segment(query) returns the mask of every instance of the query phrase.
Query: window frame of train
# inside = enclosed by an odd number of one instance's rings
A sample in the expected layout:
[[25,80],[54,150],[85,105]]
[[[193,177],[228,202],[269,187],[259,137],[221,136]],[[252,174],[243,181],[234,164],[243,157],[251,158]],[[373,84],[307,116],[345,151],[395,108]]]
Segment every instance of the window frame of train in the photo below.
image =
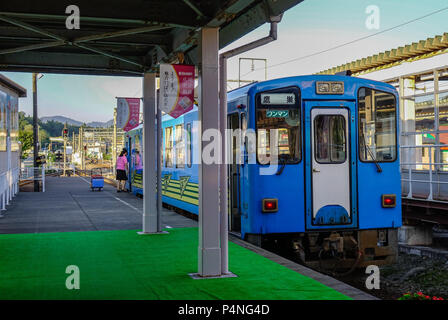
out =
[[[343,115],[327,114],[318,114],[314,119],[314,125],[315,129],[314,134],[314,157],[316,162],[320,164],[341,164],[346,162],[348,150],[347,145],[348,145],[347,140],[346,134],[347,130],[346,125],[346,119]],[[335,137],[334,135],[335,121],[340,119],[343,120],[339,123],[343,125],[341,126],[343,135],[341,136],[343,141],[341,145],[343,146],[344,159],[334,159],[333,156],[334,146],[338,144],[333,144]],[[324,132],[328,133],[328,139],[327,143],[321,143],[318,139],[318,130],[320,130],[319,124],[317,123],[318,119],[329,119],[328,126],[328,130],[323,129]],[[321,148],[319,146],[323,145],[326,144],[327,148],[328,158],[322,158],[320,155]],[[341,131],[339,129],[338,133]]]
[[[360,162],[367,163],[384,163],[389,162],[391,163],[397,161],[398,157],[398,141],[397,132],[398,128],[397,123],[397,97],[391,92],[365,87],[359,87],[357,96],[358,100],[358,157]],[[365,137],[362,126],[366,124],[361,121],[366,118],[362,116],[362,111],[365,115],[365,105],[366,97],[368,96],[372,97],[372,94],[368,95],[367,90],[374,92],[378,92],[382,94],[390,96],[393,100],[394,105],[393,120],[389,122],[394,126],[392,131],[386,131],[386,134],[394,134],[394,140],[393,138],[394,145],[390,145],[393,155],[391,159],[379,158],[378,155],[377,149],[384,148],[384,145],[378,145],[376,138],[385,132],[383,128],[381,132],[377,131],[378,123],[377,118],[377,106],[376,99],[371,105],[371,109],[376,109],[371,113],[375,118],[373,123],[375,129],[373,137],[374,143],[368,145],[371,151],[375,155],[374,159],[368,160],[372,158],[368,150],[365,146],[366,137]],[[363,100],[361,98],[361,93],[363,89],[365,93]],[[376,98],[374,94],[372,98]],[[364,147],[362,144],[364,141]]]
[[185,152],[184,125],[185,124],[181,123],[180,124],[176,124],[174,127],[174,142],[175,158],[175,168],[185,168],[185,156],[186,158]]
[[186,141],[186,163],[188,168],[191,168],[192,166],[192,154],[193,156],[192,147],[192,124],[193,123],[190,122],[186,123],[186,136],[187,134]]
[[[283,159],[285,165],[290,165],[299,164],[302,160],[303,156],[302,147],[302,121],[301,98],[301,93],[299,87],[294,86],[287,87],[263,91],[256,93],[255,98],[255,117],[256,143],[256,160],[259,165],[270,165],[270,152],[260,153],[261,145],[260,130],[264,129],[260,128],[259,117],[263,116],[262,112],[264,111],[264,117],[267,118],[267,112],[272,110],[273,114],[269,117],[283,119],[283,125],[287,124],[288,127],[279,128],[277,124],[276,128],[288,130],[288,143],[289,151],[288,158]],[[294,103],[273,103],[266,101],[262,101],[266,94],[294,94],[295,98]],[[291,110],[297,111],[297,126],[288,125],[286,117],[281,117],[286,108],[288,111],[288,118]],[[295,128],[296,136],[294,157],[291,156],[291,145],[289,142],[292,135],[289,129]],[[270,133],[265,131],[266,138],[265,147],[266,150],[270,147]],[[265,156],[265,161],[260,161],[260,155]],[[280,144],[278,140],[279,153],[278,156],[281,156]],[[273,128],[269,128],[265,130],[269,130]],[[279,134],[279,141],[280,139],[280,132]]]
[[[173,162],[173,128],[174,127],[170,126],[165,128],[164,133],[164,148],[164,166],[167,168],[172,168],[174,163]],[[167,132],[170,131],[170,136],[169,134],[170,139],[168,141],[168,136]],[[168,166],[168,159],[170,159],[170,163]]]

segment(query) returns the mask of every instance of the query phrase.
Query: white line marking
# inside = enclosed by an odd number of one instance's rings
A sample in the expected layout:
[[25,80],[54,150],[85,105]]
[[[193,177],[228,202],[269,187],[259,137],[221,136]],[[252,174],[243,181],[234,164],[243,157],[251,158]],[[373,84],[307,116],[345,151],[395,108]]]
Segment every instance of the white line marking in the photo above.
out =
[[[123,200],[114,196],[110,196],[122,203],[136,211],[143,215],[142,211]],[[84,177],[79,176],[79,178],[80,178],[84,181],[90,185],[90,182],[83,178]],[[165,225],[165,228],[174,228],[168,225]],[[111,193],[106,193],[109,194]]]
[[78,177],[90,185],[90,182],[83,178],[84,177],[79,176]]
[[[112,195],[109,194],[111,193],[106,192],[106,194],[108,194],[113,198],[129,207],[138,212],[141,214],[142,214],[141,210],[139,210],[139,209],[135,207],[123,200]],[[84,177],[79,176],[79,178],[80,178],[84,181],[90,185],[90,182],[83,178]]]
[[124,204],[133,209],[141,214],[143,213],[137,208],[133,206],[125,201],[118,198],[114,196],[111,196],[114,198]]

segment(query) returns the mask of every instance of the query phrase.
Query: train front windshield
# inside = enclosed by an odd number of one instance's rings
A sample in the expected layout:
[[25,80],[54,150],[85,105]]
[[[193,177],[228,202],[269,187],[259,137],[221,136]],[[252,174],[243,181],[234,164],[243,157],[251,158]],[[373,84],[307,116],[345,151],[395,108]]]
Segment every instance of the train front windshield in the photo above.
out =
[[256,123],[257,135],[257,158],[259,163],[266,164],[270,163],[271,153],[271,148],[278,148],[278,155],[281,161],[288,163],[297,163],[301,160],[300,131],[300,98],[298,88],[288,88],[286,89],[264,92],[257,95]]
[[366,88],[361,88],[359,92],[359,138],[360,160],[367,162],[373,161],[384,162],[395,161],[397,156],[396,125],[396,100],[393,94]]

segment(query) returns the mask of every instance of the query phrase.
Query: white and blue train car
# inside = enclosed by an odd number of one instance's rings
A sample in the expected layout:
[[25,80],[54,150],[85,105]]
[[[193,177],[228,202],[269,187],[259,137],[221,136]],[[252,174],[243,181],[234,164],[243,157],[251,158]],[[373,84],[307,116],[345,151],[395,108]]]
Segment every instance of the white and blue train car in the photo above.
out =
[[[168,115],[164,115],[162,119],[163,145],[162,180],[162,200],[164,204],[181,209],[187,212],[198,215],[198,167],[199,159],[197,159],[198,155],[194,153],[197,143],[195,139],[197,132],[197,106],[194,106],[193,110],[175,119]],[[128,182],[128,189],[137,195],[143,196],[143,181],[142,177],[143,171],[138,164],[138,160],[143,161],[142,147],[143,141],[143,126],[141,125],[127,133],[126,148],[131,151],[128,154],[128,160],[130,164],[130,176]],[[139,150],[139,156],[136,155]]]
[[[235,139],[232,147],[233,163],[228,165],[229,189],[229,225],[231,231],[239,233],[242,238],[262,246],[274,242],[290,248],[306,263],[323,265],[337,259],[345,267],[387,264],[395,261],[397,254],[397,230],[402,224],[398,136],[398,95],[394,87],[385,83],[352,77],[328,75],[314,75],[283,78],[251,84],[228,93],[228,129],[253,129],[256,137],[255,152],[249,152],[249,138]],[[176,120],[166,115],[163,119],[163,202],[193,214],[198,214],[198,170],[195,149],[198,139],[194,121],[198,119],[197,107]],[[274,141],[278,146],[278,164],[273,174],[260,174],[270,166],[270,145]],[[241,164],[235,160],[238,148],[243,154]],[[188,134],[180,134],[184,129]]]

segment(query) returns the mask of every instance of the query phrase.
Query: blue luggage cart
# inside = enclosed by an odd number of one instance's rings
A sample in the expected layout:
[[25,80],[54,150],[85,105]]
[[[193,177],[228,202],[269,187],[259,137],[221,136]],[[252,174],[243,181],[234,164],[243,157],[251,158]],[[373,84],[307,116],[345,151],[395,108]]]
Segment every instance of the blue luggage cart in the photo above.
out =
[[101,191],[104,186],[104,177],[102,176],[101,167],[100,169],[100,174],[94,174],[94,170],[91,171],[91,190],[95,192],[95,188]]

